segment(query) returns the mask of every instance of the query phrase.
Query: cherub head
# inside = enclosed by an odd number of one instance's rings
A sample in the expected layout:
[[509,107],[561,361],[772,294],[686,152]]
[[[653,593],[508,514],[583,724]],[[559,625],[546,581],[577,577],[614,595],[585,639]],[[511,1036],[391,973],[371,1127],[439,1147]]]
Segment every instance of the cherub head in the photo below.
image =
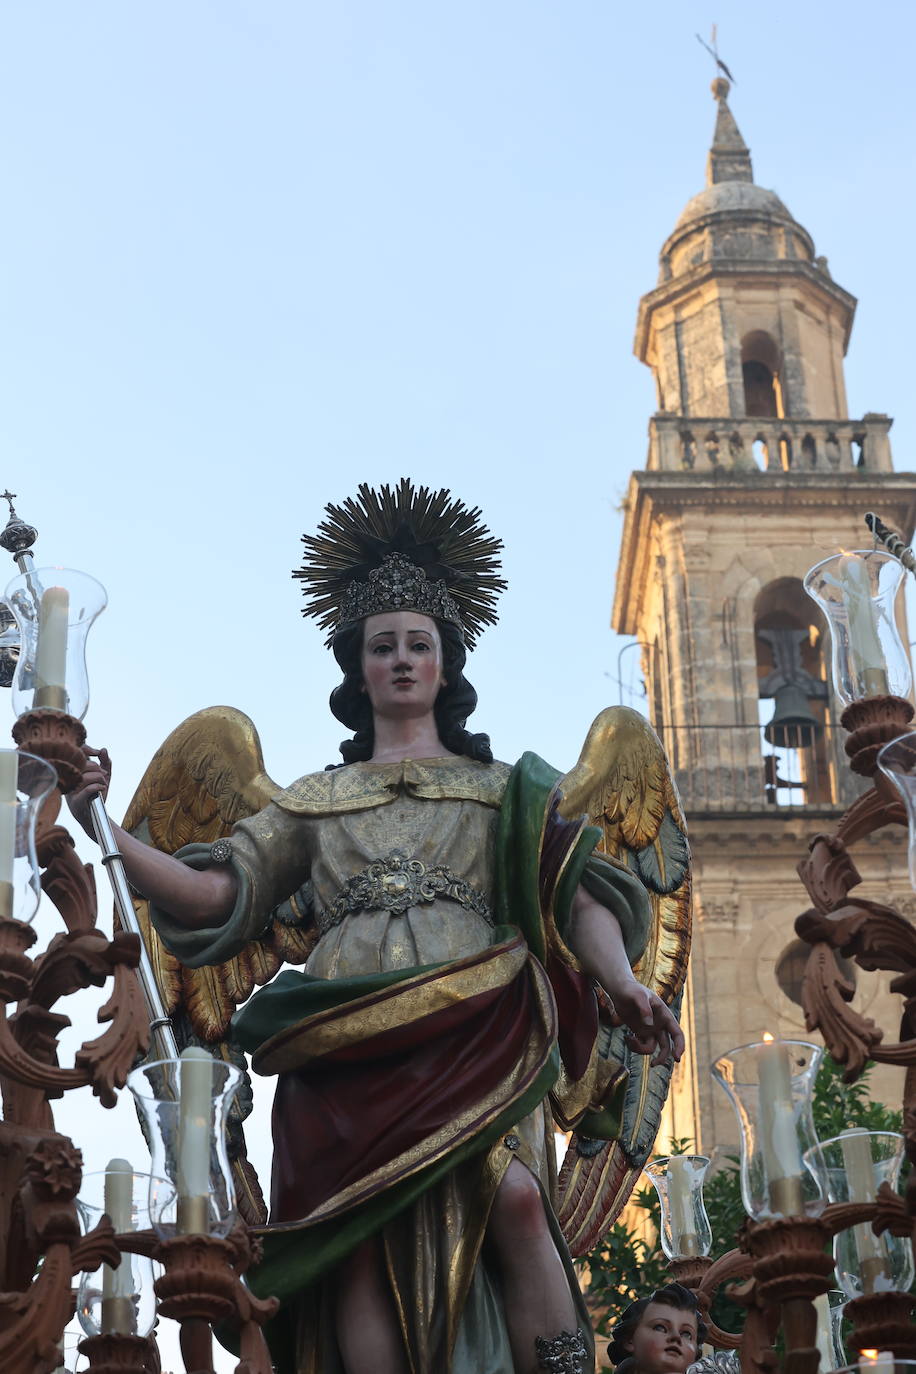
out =
[[631,1304],[614,1327],[612,1339],[608,1347],[608,1358],[622,1374],[684,1374],[690,1364],[697,1360],[699,1349],[707,1334],[694,1294],[681,1284],[672,1283]]

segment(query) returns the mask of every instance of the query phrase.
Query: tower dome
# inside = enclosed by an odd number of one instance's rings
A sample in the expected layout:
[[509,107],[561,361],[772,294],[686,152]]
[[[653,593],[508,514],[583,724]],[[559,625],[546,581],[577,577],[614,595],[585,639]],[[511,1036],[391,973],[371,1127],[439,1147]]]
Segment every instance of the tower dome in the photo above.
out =
[[747,264],[791,260],[815,264],[814,243],[805,229],[797,223],[776,193],[754,184],[751,156],[728,104],[729,82],[721,77],[712,83],[712,91],[718,106],[714,136],[707,163],[706,188],[689,200],[661,251],[659,282],[664,283],[705,263],[725,261]]
[[755,184],[750,153],[728,105],[729,82],[720,78],[711,84],[717,112],[704,189],[688,201],[661,250],[659,281],[641,300],[634,346],[638,357],[654,371],[659,414],[738,420],[767,416],[781,420],[846,416],[843,361],[855,309],[855,299],[830,278],[825,257],[816,257],[813,240],[775,192]]

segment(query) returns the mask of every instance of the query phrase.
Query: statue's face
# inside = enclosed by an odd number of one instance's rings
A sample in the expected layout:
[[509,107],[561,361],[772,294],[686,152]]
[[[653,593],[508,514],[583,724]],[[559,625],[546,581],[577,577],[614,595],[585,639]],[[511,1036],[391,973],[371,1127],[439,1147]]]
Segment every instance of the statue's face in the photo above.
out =
[[697,1357],[697,1318],[695,1313],[679,1310],[667,1304],[652,1302],[648,1306],[631,1338],[630,1347],[640,1374],[682,1374]]
[[431,713],[440,688],[444,685],[441,638],[435,621],[429,617],[412,611],[395,611],[370,616],[365,619],[361,663],[364,685],[375,714],[382,717],[413,718]]

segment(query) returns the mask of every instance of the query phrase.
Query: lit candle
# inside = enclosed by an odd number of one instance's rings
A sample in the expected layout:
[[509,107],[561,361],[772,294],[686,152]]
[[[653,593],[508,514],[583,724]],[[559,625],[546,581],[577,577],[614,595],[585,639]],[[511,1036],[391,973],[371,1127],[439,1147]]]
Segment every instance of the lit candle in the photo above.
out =
[[[877,1191],[871,1152],[871,1141],[867,1131],[859,1129],[842,1132],[840,1138],[850,1202],[874,1202]],[[877,1278],[886,1276],[883,1248],[881,1241],[873,1232],[869,1222],[857,1224],[853,1229],[854,1238],[861,1271],[864,1293],[870,1293],[874,1291]]]
[[16,838],[18,768],[19,756],[15,750],[1,750],[0,755],[0,918],[11,918],[13,914],[13,885]]
[[861,1371],[867,1371],[867,1374],[895,1374],[895,1355],[891,1352],[886,1351],[880,1352],[876,1350],[862,1350],[860,1356],[859,1367]]
[[[101,1322],[102,1332],[129,1335],[135,1334],[136,1328],[131,1259],[129,1254],[122,1254],[121,1262],[117,1269],[113,1269],[107,1264],[103,1264]],[[104,1209],[111,1219],[115,1234],[124,1234],[132,1229],[133,1170],[130,1161],[116,1158],[109,1161],[105,1172],[104,1195]]]
[[668,1200],[673,1251],[676,1256],[690,1256],[698,1253],[698,1238],[692,1198],[690,1158],[686,1156],[669,1157],[666,1173],[668,1180]]
[[848,616],[849,643],[853,658],[866,696],[887,694],[889,690],[884,652],[879,641],[872,600],[868,570],[863,560],[853,553],[839,560],[838,573],[843,587]]
[[182,1051],[180,1058],[178,1148],[177,1154],[178,1228],[182,1234],[207,1233],[208,1200],[210,1172],[212,1077],[212,1056],[203,1048],[191,1046]]
[[69,592],[63,587],[49,587],[44,592],[40,600],[35,672],[36,687],[34,705],[39,708],[66,710],[67,703],[66,682],[66,666],[69,612]]
[[793,1110],[789,1053],[785,1044],[765,1033],[764,1042],[759,1051],[759,1126],[771,1208],[784,1216],[803,1212],[802,1163]]

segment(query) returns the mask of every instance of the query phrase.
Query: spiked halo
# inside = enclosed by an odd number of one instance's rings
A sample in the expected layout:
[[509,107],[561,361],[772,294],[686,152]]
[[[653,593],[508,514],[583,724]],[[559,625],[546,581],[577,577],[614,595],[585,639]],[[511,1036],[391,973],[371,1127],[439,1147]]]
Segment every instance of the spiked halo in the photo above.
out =
[[350,497],[340,506],[329,504],[316,536],[301,536],[307,554],[303,566],[292,574],[302,581],[307,602],[302,614],[315,617],[321,628],[329,630],[328,644],[336,630],[365,616],[389,610],[410,609],[458,624],[470,649],[483,627],[496,622],[495,602],[507,583],[497,576],[502,542],[492,537],[480,520],[481,511],[451,499],[448,488],[434,492],[405,478],[393,489],[385,485],[377,491],[361,483],[356,500]]

